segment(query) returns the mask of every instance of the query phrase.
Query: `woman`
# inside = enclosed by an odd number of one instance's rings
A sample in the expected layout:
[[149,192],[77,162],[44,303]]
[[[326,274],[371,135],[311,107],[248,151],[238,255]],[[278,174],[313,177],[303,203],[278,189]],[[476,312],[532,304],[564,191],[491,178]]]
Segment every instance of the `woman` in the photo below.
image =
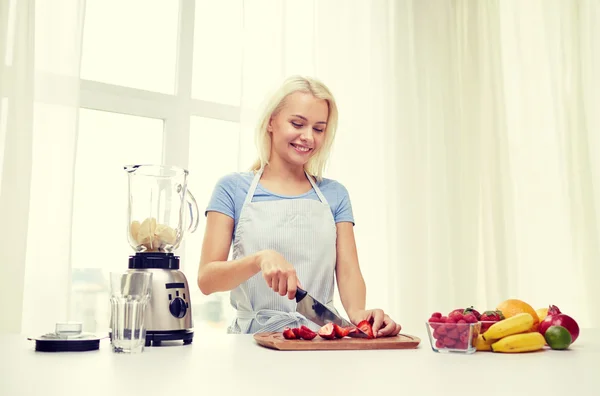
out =
[[[306,326],[316,331],[320,327],[295,311],[295,293],[299,285],[316,298],[333,308],[334,274],[337,280],[341,301],[351,322],[356,325],[363,319],[372,320],[375,337],[397,335],[402,328],[380,309],[365,309],[365,284],[359,267],[353,231],[354,221],[348,192],[341,183],[321,176],[335,136],[338,113],[334,98],[326,86],[313,78],[293,77],[286,80],[268,103],[256,131],[258,158],[251,171],[226,175],[217,183],[206,212],[207,220],[198,276],[199,289],[206,295],[216,292],[231,291],[231,303],[237,312],[236,318],[228,329],[228,333],[254,333],[260,331],[281,331],[286,327]],[[233,260],[226,261],[233,240]]]

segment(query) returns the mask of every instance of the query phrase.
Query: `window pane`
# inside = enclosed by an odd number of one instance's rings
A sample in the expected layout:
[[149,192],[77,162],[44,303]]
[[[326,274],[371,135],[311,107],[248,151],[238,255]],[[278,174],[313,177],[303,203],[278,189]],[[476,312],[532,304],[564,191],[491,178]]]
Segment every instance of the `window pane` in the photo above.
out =
[[86,7],[81,74],[82,78],[135,88],[173,94],[174,92],[179,1],[167,0],[148,1],[144,0],[87,0]]
[[242,5],[242,0],[196,0],[195,19],[192,96],[197,99],[238,106],[240,101],[241,81]]
[[197,201],[200,214],[200,221],[196,233],[186,235],[185,252],[185,273],[190,283],[194,324],[194,328],[202,328],[204,333],[212,330],[223,333],[233,318],[229,304],[229,293],[219,293],[209,296],[205,296],[201,293],[196,285],[196,280],[205,226],[204,212],[208,203],[214,187],[219,178],[230,172],[238,171],[238,152],[239,124],[225,121],[198,117],[191,117],[191,123],[189,171],[189,187]]
[[77,147],[73,211],[72,250],[72,320],[82,321],[87,332],[107,329],[109,316],[108,291],[108,272],[114,270],[127,270],[128,256],[133,253],[126,238],[127,210],[128,200],[127,191],[127,176],[122,166],[134,163],[151,163],[160,164],[162,160],[163,132],[163,120],[153,119],[92,110],[81,109],[79,119],[79,133]]

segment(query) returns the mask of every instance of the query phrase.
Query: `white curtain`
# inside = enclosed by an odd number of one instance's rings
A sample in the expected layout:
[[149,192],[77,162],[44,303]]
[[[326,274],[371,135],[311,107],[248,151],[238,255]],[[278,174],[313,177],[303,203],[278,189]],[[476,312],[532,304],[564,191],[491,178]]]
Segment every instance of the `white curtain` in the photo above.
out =
[[538,309],[553,303],[574,316],[583,328],[600,324],[591,309],[600,296],[595,284],[600,281],[598,224],[600,171],[599,111],[600,71],[599,2],[592,0],[471,1],[467,0],[289,1],[245,1],[242,119],[243,133],[241,165],[249,165],[254,155],[252,135],[258,107],[269,84],[274,86],[291,73],[306,73],[320,78],[334,91],[340,106],[340,126],[333,157],[326,176],[342,181],[350,192],[357,224],[355,228],[361,266],[367,282],[367,305],[387,309],[405,328],[406,332],[420,333],[430,312],[474,305],[481,310],[492,309],[505,298],[520,298]]
[[598,222],[600,169],[598,165],[598,117],[600,80],[594,70],[599,70],[600,36],[596,25],[600,20],[599,1],[461,1],[420,1],[394,2],[395,38],[396,105],[394,117],[397,160],[395,167],[398,172],[389,206],[398,205],[398,216],[390,216],[395,223],[384,239],[392,247],[389,259],[389,304],[394,313],[411,325],[419,326],[430,312],[474,305],[481,309],[491,309],[506,298],[519,298],[538,308],[554,303],[577,319],[582,327],[600,326],[592,305],[600,296],[596,283],[600,282]]
[[[274,88],[285,77],[298,72],[322,78],[336,94],[341,112],[338,138],[326,176],[341,181],[350,191],[357,225],[355,229],[361,265],[368,287],[367,305],[385,308],[410,333],[423,333],[423,322],[432,311],[471,305],[488,310],[505,298],[518,297],[538,308],[553,303],[575,316],[582,327],[600,326],[599,319],[592,314],[593,302],[599,301],[600,193],[600,92],[600,6],[597,0],[462,1],[410,0],[331,0],[307,1],[259,0],[244,2],[242,124],[240,164],[246,169],[255,157],[252,136],[258,110],[268,88]],[[3,316],[0,331],[36,332],[51,330],[56,321],[68,319],[72,198],[79,95],[79,69],[84,0],[58,1],[6,0],[0,3],[0,307]]]
[[79,96],[79,71],[84,4],[84,0],[64,0],[57,2],[26,0],[6,0],[0,2],[0,96],[2,100],[0,110],[0,225],[0,309],[2,313],[0,332],[23,332],[27,334],[52,331],[56,322],[68,320],[68,303],[70,288],[70,256],[73,179]]

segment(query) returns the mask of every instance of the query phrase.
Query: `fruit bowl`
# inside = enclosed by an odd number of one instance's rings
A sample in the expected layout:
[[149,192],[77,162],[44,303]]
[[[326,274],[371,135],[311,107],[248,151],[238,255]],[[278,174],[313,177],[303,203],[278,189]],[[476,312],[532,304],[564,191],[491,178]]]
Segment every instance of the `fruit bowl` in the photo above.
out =
[[426,323],[430,344],[433,351],[439,353],[459,353],[470,354],[476,352],[476,341],[479,335],[481,328],[481,322],[469,323],[449,323],[429,322]]

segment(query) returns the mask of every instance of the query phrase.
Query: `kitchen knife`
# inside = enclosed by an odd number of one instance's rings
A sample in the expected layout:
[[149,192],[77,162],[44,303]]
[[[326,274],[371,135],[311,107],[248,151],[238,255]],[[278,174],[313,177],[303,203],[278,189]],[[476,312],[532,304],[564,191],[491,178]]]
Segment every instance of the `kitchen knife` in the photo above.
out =
[[351,323],[338,315],[328,307],[312,297],[311,295],[304,290],[298,287],[296,293],[295,297],[297,304],[296,311],[300,313],[313,322],[321,326],[322,326],[329,322],[334,323],[341,327],[349,327],[357,329],[359,331],[348,334],[350,337],[365,338],[369,336],[364,331],[355,326]]

